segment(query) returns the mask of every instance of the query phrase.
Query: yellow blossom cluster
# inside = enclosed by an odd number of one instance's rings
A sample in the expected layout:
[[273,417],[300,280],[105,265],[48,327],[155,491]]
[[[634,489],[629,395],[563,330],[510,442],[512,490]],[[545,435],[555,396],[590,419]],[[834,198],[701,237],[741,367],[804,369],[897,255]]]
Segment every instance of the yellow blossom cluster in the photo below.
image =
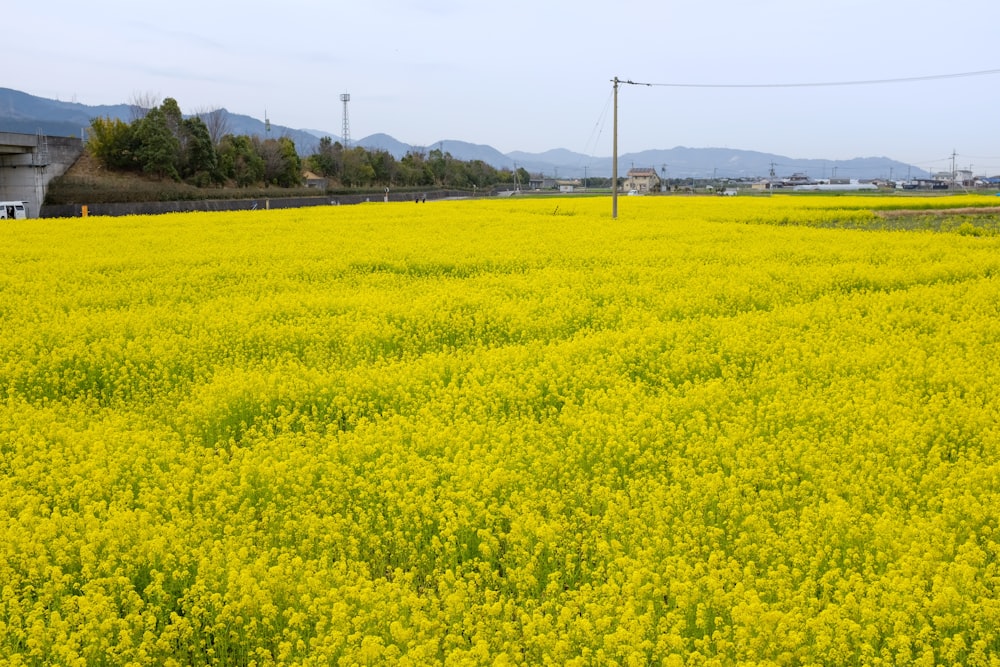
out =
[[880,208],[967,206],[977,198],[774,197],[625,199],[615,220],[605,198],[465,201],[143,217],[11,221],[0,229],[0,655],[9,665],[516,665],[999,665],[1000,655],[1000,237],[866,229]]

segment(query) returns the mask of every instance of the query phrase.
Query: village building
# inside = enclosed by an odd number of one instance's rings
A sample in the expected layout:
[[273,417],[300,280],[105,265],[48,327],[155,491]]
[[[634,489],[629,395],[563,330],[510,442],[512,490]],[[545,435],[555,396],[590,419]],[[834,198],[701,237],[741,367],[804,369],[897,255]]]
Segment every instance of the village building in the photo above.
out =
[[326,189],[328,186],[328,179],[320,176],[310,171],[305,171],[302,175],[304,184],[307,188]]
[[658,191],[660,187],[660,178],[657,174],[655,168],[632,168],[627,172],[625,186],[626,191],[635,191],[641,194],[651,192]]
[[540,174],[535,175],[531,175],[528,187],[532,190],[558,190],[561,192],[573,192],[581,187],[581,179],[559,179],[546,177]]

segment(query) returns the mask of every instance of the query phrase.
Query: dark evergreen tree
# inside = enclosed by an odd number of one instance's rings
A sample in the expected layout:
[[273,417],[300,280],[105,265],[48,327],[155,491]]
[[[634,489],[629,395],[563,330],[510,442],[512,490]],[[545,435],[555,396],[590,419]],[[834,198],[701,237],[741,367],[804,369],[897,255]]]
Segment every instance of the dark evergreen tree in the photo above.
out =
[[367,151],[359,146],[343,152],[343,169],[340,180],[346,187],[361,187],[373,184],[375,180],[375,172],[368,159]]
[[199,117],[194,117],[183,120],[183,131],[185,151],[183,161],[182,176],[196,185],[203,187],[222,180],[218,165],[217,155],[207,126]]
[[337,178],[340,174],[342,162],[342,154],[343,148],[340,142],[333,142],[329,136],[321,137],[317,151],[307,159],[310,169],[323,176],[330,178]]
[[379,185],[388,186],[393,184],[396,171],[396,162],[392,155],[386,151],[382,150],[375,150],[373,151],[368,151],[368,162],[372,169],[374,183]]
[[280,170],[276,184],[282,187],[295,187],[301,185],[302,181],[302,164],[295,147],[294,141],[288,137],[283,137],[278,140],[282,161],[282,169]]
[[154,108],[149,111],[146,116],[137,122],[136,136],[138,144],[136,153],[137,161],[143,172],[154,175],[176,179],[180,178],[178,170],[178,157],[180,153],[180,142],[170,129],[167,116],[160,108]]
[[235,182],[238,187],[245,187],[264,181],[264,160],[257,151],[251,138],[246,135],[225,135],[221,141],[218,153],[219,169],[223,178],[230,179]]

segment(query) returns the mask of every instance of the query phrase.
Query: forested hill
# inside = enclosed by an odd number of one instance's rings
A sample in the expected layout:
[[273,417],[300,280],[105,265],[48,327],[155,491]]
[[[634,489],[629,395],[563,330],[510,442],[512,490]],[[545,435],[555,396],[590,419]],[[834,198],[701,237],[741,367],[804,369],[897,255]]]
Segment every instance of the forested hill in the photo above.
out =
[[[676,146],[665,149],[653,149],[619,155],[619,164],[651,168],[669,178],[719,178],[744,180],[765,177],[773,170],[782,178],[797,172],[816,178],[835,176],[860,179],[927,176],[926,170],[886,157],[859,157],[845,160],[793,157],[763,152],[726,148]],[[398,160],[408,153],[430,153],[434,148],[461,161],[481,161],[498,170],[524,168],[530,173],[559,178],[610,177],[612,169],[611,147],[607,146],[601,155],[588,155],[560,148],[534,153],[518,151],[504,153],[488,145],[452,139],[440,140],[428,145],[412,145],[383,133],[376,133],[349,143],[374,151],[385,151]],[[0,87],[0,131],[18,132],[80,137],[94,118],[101,117],[131,122],[139,111],[159,105],[159,100],[138,100],[132,104],[90,106],[71,101],[52,100]],[[198,116],[232,134],[268,139],[287,138],[292,141],[298,154],[304,156],[317,152],[321,137],[329,137],[334,143],[342,140],[336,134],[317,129],[297,129],[220,109],[190,110],[184,117]]]

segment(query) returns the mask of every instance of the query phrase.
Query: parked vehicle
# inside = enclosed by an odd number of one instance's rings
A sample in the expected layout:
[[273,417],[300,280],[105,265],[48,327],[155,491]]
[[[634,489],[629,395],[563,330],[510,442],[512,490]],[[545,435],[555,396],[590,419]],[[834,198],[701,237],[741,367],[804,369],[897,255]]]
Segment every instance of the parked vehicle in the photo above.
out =
[[0,219],[27,219],[27,214],[24,201],[0,201]]

